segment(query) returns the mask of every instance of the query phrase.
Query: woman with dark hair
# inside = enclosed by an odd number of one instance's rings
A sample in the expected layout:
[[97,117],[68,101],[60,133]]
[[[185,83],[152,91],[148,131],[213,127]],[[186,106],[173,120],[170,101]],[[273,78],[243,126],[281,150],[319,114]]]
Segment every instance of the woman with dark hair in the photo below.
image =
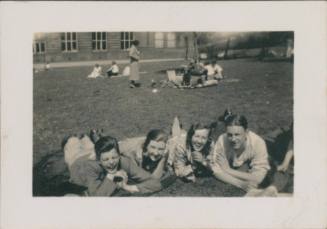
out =
[[140,52],[138,49],[139,42],[138,40],[134,40],[129,50],[130,64],[130,78],[129,76],[130,84],[130,88],[140,87],[139,79],[140,80],[139,72],[139,68]]
[[168,161],[169,153],[167,146],[168,137],[166,133],[159,129],[151,129],[145,138],[143,137],[138,138],[128,139],[119,143],[123,155],[129,158],[139,167],[150,173],[152,177],[156,179],[160,179],[163,187],[165,187],[172,183],[174,180],[172,176],[170,164]]
[[270,168],[267,150],[265,142],[261,137],[248,129],[248,123],[246,118],[242,115],[233,114],[226,111],[223,120],[225,124],[225,133],[219,136],[218,140],[216,143],[214,151],[213,160],[211,164],[211,168],[215,177],[220,180],[238,187],[246,191],[259,186],[264,180]]
[[[86,155],[77,159],[70,167],[71,183],[78,185],[87,187],[88,196],[109,196],[114,195],[116,191],[120,189],[128,192],[129,193],[149,193],[161,190],[161,185],[159,180],[155,179],[147,172],[137,166],[128,158],[121,156],[117,140],[109,136],[101,137],[95,144],[95,148],[96,160],[90,158],[90,155]],[[129,184],[131,180],[134,184],[133,185]]]
[[147,137],[134,138],[125,140],[119,143],[122,150],[122,154],[128,157],[140,167],[152,174],[156,178],[160,178],[164,169],[165,164],[167,160],[168,153],[166,150],[166,145],[168,138],[167,134],[161,130],[157,129],[153,129],[148,132]]
[[211,134],[213,129],[213,125],[206,125],[199,123],[192,125],[184,138],[181,138],[174,148],[174,154],[173,165],[175,172],[177,176],[182,178],[186,181],[190,181],[195,182],[197,176],[203,176],[211,174],[210,167],[210,159],[212,156],[214,145],[211,138]]

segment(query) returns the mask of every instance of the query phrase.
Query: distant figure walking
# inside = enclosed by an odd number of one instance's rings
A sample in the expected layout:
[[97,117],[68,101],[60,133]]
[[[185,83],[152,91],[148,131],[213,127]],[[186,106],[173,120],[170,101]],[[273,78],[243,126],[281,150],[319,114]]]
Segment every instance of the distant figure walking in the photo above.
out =
[[139,71],[139,67],[140,51],[137,49],[140,41],[136,40],[134,41],[133,41],[129,51],[130,63],[130,74],[129,78],[130,82],[130,88],[140,87],[138,86],[140,86],[139,79],[140,81]]

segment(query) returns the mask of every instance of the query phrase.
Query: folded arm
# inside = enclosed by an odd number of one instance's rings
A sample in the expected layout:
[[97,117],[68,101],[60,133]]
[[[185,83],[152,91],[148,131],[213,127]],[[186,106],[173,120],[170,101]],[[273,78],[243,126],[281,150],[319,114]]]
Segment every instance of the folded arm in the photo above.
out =
[[251,183],[244,180],[238,178],[232,175],[231,175],[223,169],[218,165],[213,165],[211,168],[215,177],[220,180],[224,182],[232,185],[242,189],[246,191],[249,189]]
[[251,172],[246,172],[240,171],[230,168],[229,167],[226,171],[228,174],[236,178],[244,180],[244,181],[253,182],[257,184],[261,183],[261,182],[264,178],[266,174],[266,172],[265,171]]
[[156,168],[151,175],[153,178],[158,179],[159,179],[163,176],[166,163],[167,159],[166,155],[165,157],[164,155],[160,160],[160,161],[157,166]]

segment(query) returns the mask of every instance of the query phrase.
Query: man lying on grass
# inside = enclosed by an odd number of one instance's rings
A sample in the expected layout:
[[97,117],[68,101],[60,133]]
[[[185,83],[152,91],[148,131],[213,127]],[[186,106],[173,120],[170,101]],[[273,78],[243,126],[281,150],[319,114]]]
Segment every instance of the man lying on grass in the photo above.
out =
[[224,121],[226,129],[226,133],[220,135],[215,145],[213,160],[211,163],[211,168],[215,177],[220,180],[240,188],[248,192],[246,196],[276,196],[281,189],[276,178],[276,170],[271,168],[272,163],[270,162],[265,141],[259,136],[253,132],[247,129],[248,124],[246,118],[242,115],[238,115],[229,113],[225,113]]
[[216,178],[247,191],[258,186],[264,179],[270,169],[268,158],[268,155],[265,143],[263,139],[251,131],[247,130],[247,119],[243,116],[231,114],[226,117],[225,118],[226,133],[222,134],[218,139],[215,146],[213,162],[212,162],[211,167]]

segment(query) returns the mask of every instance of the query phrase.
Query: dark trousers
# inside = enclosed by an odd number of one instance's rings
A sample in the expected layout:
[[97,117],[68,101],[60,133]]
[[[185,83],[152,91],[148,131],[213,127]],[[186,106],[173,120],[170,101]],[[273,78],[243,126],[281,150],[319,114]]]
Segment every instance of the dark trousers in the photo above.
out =
[[[203,80],[208,80],[207,79],[207,73],[208,71],[206,69],[202,71],[197,70],[193,69],[186,71],[183,76],[183,84],[187,86],[190,86],[192,76],[201,76],[200,82],[197,83],[204,83]],[[203,76],[203,79],[202,78]]]
[[118,74],[119,73],[114,73],[111,71],[107,71],[107,76],[109,77],[113,76],[117,76]]

